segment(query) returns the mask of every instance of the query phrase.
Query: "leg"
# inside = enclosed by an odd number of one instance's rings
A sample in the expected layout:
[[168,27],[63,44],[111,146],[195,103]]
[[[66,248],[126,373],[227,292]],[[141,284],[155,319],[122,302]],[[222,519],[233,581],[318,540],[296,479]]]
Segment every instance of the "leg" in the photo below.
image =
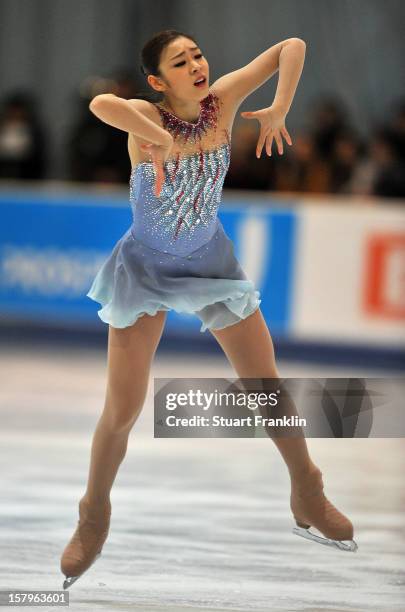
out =
[[[312,461],[308,452],[304,435],[297,437],[272,437],[287,465],[291,480],[291,491],[290,504],[297,526],[293,532],[307,538],[345,550],[355,551],[358,545],[353,541],[348,545],[342,543],[341,540],[353,540],[353,524],[330,503],[323,493],[322,473]],[[259,308],[254,313],[238,323],[219,330],[210,330],[223,349],[225,354],[234,368],[239,378],[280,378],[275,362],[274,346],[268,328]],[[320,538],[307,530],[312,524],[327,537]],[[292,402],[288,402],[286,406],[288,410],[288,416],[297,413]],[[269,433],[270,428],[266,428]]]
[[99,556],[108,534],[111,510],[110,492],[119,467],[126,453],[129,434],[142,409],[147,391],[151,363],[162,334],[166,317],[166,311],[160,311],[154,316],[144,315],[132,326],[121,329],[109,327],[108,346],[108,377],[104,409],[99,420],[93,437],[89,473],[86,493],[79,502],[79,522],[71,539],[65,548],[61,558],[61,570],[67,577],[62,587],[67,588],[85,572]]
[[166,311],[159,311],[155,316],[143,315],[133,326],[120,329],[109,326],[108,349],[108,379],[104,409],[97,425],[93,439],[86,497],[90,503],[102,502],[109,499],[110,491],[119,467],[126,453],[129,434],[142,409],[147,391],[151,364],[162,334],[166,318]]
[[[221,346],[239,378],[281,378],[276,365],[274,348],[271,336],[259,307],[253,314],[238,323],[219,330],[210,330]],[[291,478],[300,478],[302,474],[307,472],[314,466],[308,452],[306,441],[304,437],[284,438],[276,436],[272,438],[287,465]]]

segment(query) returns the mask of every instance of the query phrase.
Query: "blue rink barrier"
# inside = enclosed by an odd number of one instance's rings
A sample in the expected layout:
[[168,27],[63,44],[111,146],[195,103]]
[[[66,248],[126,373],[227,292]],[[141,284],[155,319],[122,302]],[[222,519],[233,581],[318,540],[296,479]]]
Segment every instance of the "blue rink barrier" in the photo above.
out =
[[[97,272],[117,242],[132,223],[131,210],[126,196],[79,192],[78,194],[39,192],[11,189],[0,193],[1,220],[0,231],[0,314],[3,322],[12,321],[71,327],[101,329],[108,327],[98,317],[97,312],[101,307],[86,295]],[[219,210],[219,216],[226,232],[234,243],[236,255],[247,275],[261,294],[261,309],[268,324],[277,336],[288,338],[290,332],[294,254],[297,218],[293,206],[260,203],[242,205],[226,196]],[[173,336],[184,335],[198,337],[210,335],[200,333],[200,320],[193,315],[169,311],[165,333]]]

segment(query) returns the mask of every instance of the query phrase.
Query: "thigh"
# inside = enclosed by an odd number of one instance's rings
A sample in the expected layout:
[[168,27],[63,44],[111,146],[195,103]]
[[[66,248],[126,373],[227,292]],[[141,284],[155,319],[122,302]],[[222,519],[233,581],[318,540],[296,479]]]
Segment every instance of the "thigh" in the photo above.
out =
[[[258,386],[252,381],[254,391],[261,390],[274,393],[280,388],[280,381],[281,377],[276,364],[274,346],[269,330],[259,307],[254,313],[238,323],[219,330],[210,330],[221,346],[234,369],[238,378],[243,379],[261,379]],[[294,402],[286,389],[279,396],[276,406],[265,405],[257,408],[263,417],[270,418],[295,417],[299,416]],[[302,428],[278,426],[265,426],[268,435],[273,438],[296,436],[303,437]],[[245,380],[243,384],[247,389],[251,388],[249,381]]]
[[280,376],[276,367],[274,345],[268,328],[261,311],[259,307],[251,315],[237,323],[226,327],[222,329],[209,329],[220,345],[239,378],[271,378]]
[[115,328],[110,325],[108,335],[108,356],[107,401],[111,400],[112,405],[118,409],[122,405],[128,408],[142,407],[147,391],[149,379],[150,367],[164,329],[167,313],[166,311],[159,311],[153,316],[146,314],[142,316],[131,326],[123,328]]

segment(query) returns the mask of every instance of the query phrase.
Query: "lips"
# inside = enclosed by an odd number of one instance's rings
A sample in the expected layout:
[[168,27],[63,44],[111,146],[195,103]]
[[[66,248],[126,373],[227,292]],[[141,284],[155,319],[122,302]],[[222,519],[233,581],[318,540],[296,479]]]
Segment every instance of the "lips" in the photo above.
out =
[[194,83],[194,86],[199,87],[203,86],[206,82],[206,77],[204,76],[199,76]]

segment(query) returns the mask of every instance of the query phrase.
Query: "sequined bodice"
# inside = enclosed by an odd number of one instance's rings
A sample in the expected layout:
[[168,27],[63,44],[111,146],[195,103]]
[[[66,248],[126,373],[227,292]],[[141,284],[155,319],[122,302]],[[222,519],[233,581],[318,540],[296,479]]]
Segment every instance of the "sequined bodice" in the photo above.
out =
[[[201,137],[194,153],[187,155],[187,147],[177,149],[175,156],[167,160],[164,165],[165,180],[159,196],[155,196],[155,168],[152,162],[142,162],[136,165],[131,174],[130,181],[130,199],[133,216],[133,223],[131,230],[135,238],[152,248],[182,256],[187,255],[210,240],[217,230],[219,221],[217,217],[218,208],[220,203],[223,184],[230,162],[230,140],[227,134],[227,142],[208,147],[204,141]],[[193,125],[185,122],[189,126]]]

